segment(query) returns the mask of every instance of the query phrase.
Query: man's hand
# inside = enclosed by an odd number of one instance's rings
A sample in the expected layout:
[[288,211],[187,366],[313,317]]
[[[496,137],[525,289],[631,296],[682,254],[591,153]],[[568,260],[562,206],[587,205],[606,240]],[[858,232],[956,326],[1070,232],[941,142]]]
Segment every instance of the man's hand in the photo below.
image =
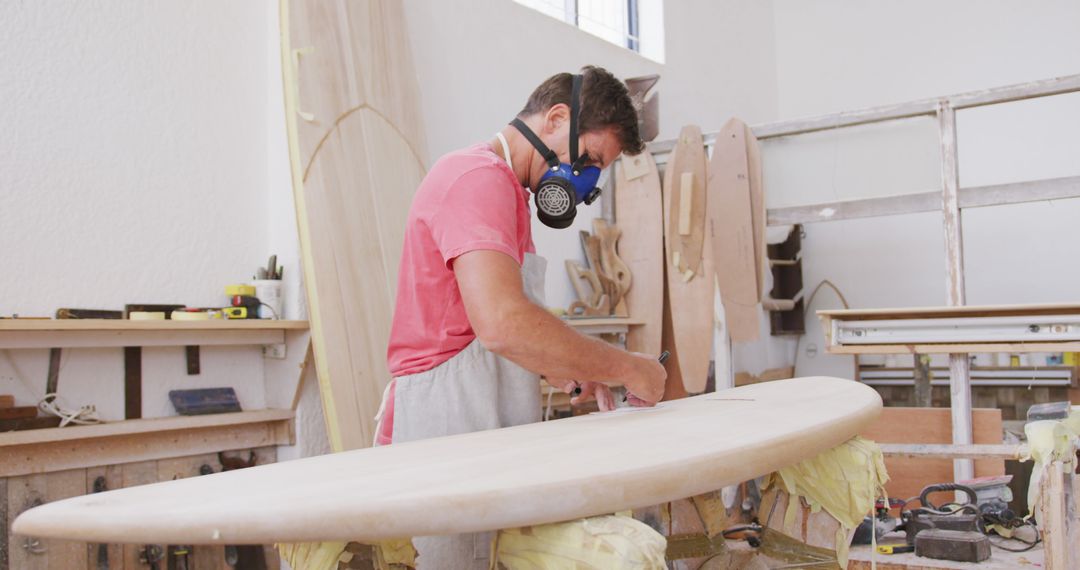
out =
[[577,405],[595,397],[599,407],[600,411],[610,411],[616,408],[614,397],[607,385],[595,382],[578,382],[573,380],[547,377],[545,379],[548,384],[565,393],[573,395],[575,390],[580,389],[580,393],[572,397],[571,404]]
[[594,397],[597,402],[599,410],[603,412],[615,410],[616,406],[613,394],[608,386],[602,383],[596,382],[585,382],[581,384],[581,394],[571,399],[572,405],[577,405]]
[[630,361],[631,366],[624,382],[624,386],[628,392],[627,398],[633,406],[651,406],[662,399],[664,392],[667,375],[665,368],[659,362],[655,356],[641,353],[629,353],[634,358]]
[[580,384],[573,380],[562,378],[544,377],[545,381],[551,386],[560,391],[569,394],[573,392]]

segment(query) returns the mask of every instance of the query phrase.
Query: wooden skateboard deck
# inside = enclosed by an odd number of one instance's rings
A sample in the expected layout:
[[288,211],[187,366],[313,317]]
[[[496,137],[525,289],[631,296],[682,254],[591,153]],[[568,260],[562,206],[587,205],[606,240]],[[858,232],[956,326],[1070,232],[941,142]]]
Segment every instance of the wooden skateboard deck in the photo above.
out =
[[374,421],[384,387],[389,380],[386,355],[406,218],[412,197],[425,172],[424,142],[416,84],[401,3],[387,0],[281,0],[282,48],[287,120],[294,191],[314,353],[331,448],[336,451],[366,447],[373,443]]
[[24,512],[14,522],[13,531],[19,535],[107,543],[257,544],[335,540],[367,542],[392,538],[482,531],[555,522],[649,506],[695,495],[754,478],[814,456],[855,436],[880,414],[881,399],[872,388],[846,379],[814,377],[757,384],[663,403],[654,408],[620,410],[515,427],[345,452],[60,500]]
[[[678,366],[685,389],[690,393],[701,393],[705,389],[712,346],[714,286],[714,267],[710,252],[713,246],[705,237],[706,203],[706,153],[700,128],[694,126],[683,127],[665,169],[663,189],[664,197],[666,283],[672,322],[672,342],[677,348]],[[700,236],[701,250],[689,245]]]
[[659,173],[651,153],[644,152],[635,156],[624,156],[616,166],[615,213],[618,226],[624,229],[617,251],[631,272],[631,281],[625,297],[630,315],[644,324],[630,327],[627,337],[627,348],[632,351],[658,355],[661,350],[661,329],[663,289],[663,204]]
[[765,273],[770,270],[767,262],[766,237],[767,214],[765,204],[765,194],[760,146],[750,127],[743,122],[746,143],[747,161],[750,191],[751,215],[753,234],[754,260],[756,269],[757,297],[760,302],[769,292],[765,290],[766,278]]
[[744,123],[734,118],[726,123],[717,135],[709,170],[709,232],[720,291],[730,338],[734,342],[754,341],[758,338],[762,272],[756,251],[764,249],[764,219],[762,214],[761,228],[755,228],[747,138],[748,129]]

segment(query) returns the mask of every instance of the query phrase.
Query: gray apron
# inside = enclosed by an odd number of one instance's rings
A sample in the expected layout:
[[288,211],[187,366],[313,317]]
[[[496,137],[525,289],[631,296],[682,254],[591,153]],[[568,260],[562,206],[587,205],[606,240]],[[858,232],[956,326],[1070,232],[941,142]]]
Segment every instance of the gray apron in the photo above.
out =
[[[466,348],[445,362],[430,370],[393,379],[395,387],[392,443],[398,443],[539,422],[542,415],[539,376],[485,349],[478,340],[473,340]],[[421,570],[442,569],[485,569],[489,567],[490,546],[493,532],[445,536],[413,537],[413,543],[419,554],[418,565]],[[522,267],[522,275],[526,297],[543,308],[546,261],[537,255],[526,253]]]

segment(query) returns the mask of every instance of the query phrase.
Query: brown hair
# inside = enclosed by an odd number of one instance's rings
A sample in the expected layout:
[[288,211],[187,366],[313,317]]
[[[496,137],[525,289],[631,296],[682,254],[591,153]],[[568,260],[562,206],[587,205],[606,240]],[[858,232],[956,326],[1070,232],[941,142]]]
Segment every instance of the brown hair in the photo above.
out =
[[[638,154],[645,149],[640,136],[637,113],[625,85],[607,70],[594,66],[582,67],[581,106],[578,127],[581,133],[613,128],[618,136],[622,150],[627,154]],[[571,73],[560,73],[549,78],[534,90],[518,116],[522,118],[547,111],[556,104],[570,105],[572,78]]]

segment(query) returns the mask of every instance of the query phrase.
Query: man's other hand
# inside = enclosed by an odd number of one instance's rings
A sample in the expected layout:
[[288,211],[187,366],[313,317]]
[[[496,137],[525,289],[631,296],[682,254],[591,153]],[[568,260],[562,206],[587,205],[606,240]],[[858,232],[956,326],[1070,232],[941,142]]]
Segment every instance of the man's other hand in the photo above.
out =
[[662,399],[664,392],[667,374],[663,365],[659,363],[656,356],[642,353],[629,353],[631,357],[629,371],[624,382],[624,386],[628,392],[628,401],[635,406],[651,406]]

